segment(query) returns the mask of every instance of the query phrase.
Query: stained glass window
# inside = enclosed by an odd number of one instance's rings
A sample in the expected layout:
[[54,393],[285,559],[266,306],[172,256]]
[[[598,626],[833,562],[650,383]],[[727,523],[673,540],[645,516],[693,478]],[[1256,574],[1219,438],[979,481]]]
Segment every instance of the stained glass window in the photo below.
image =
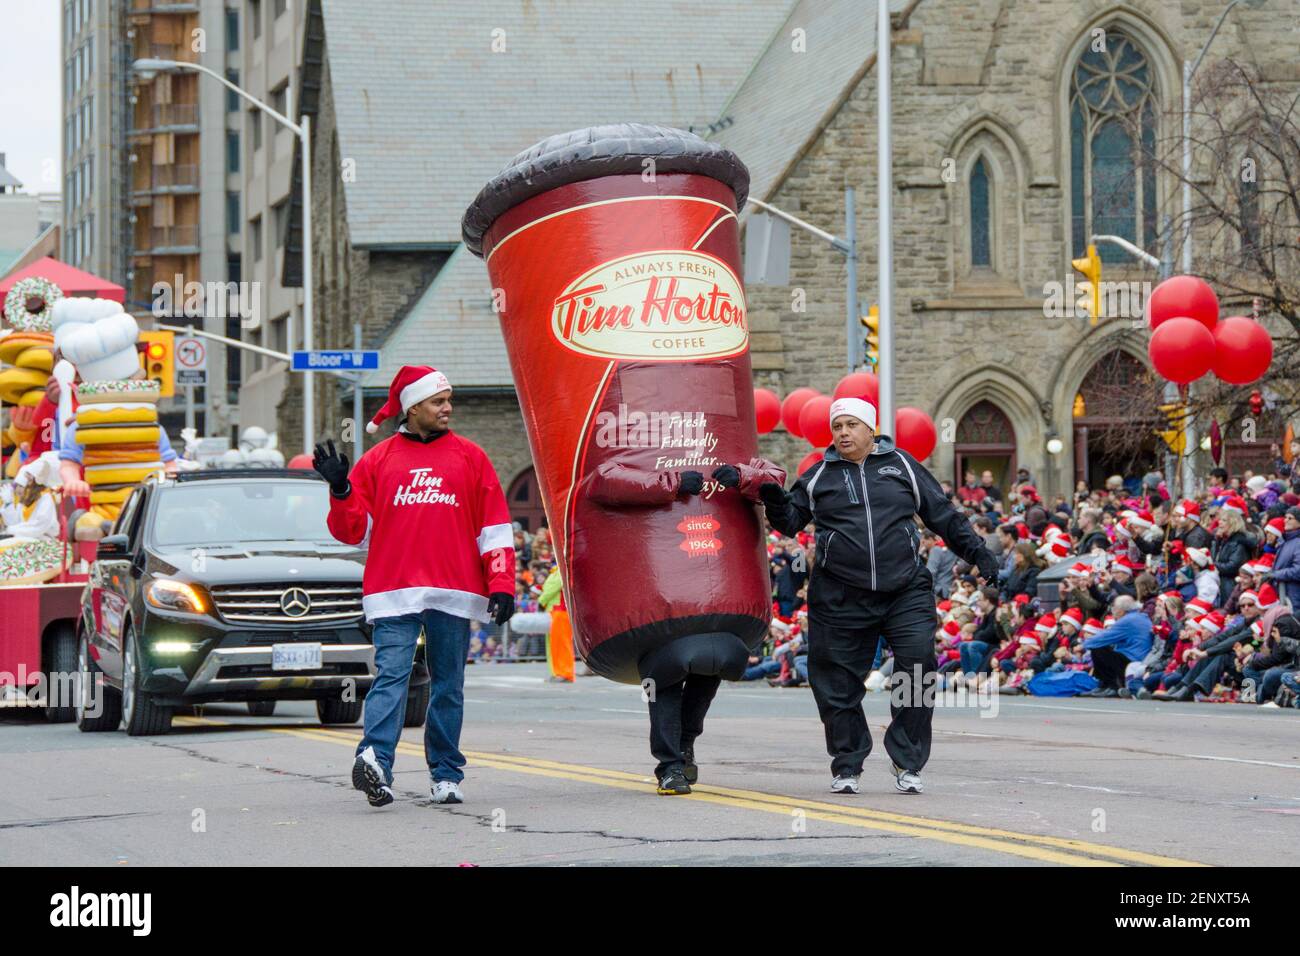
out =
[[[1102,50],[1090,45],[1077,62],[1071,81],[1070,114],[1071,152],[1071,234],[1074,256],[1083,256],[1091,234],[1110,234],[1120,236],[1157,254],[1156,177],[1154,159],[1156,127],[1156,92],[1151,66],[1137,46],[1123,33],[1107,32]],[[1128,255],[1110,243],[1099,245],[1102,261],[1128,262]]]
[[990,187],[988,173],[984,158],[980,157],[973,166],[970,176],[970,229],[971,265],[989,267],[991,262]]

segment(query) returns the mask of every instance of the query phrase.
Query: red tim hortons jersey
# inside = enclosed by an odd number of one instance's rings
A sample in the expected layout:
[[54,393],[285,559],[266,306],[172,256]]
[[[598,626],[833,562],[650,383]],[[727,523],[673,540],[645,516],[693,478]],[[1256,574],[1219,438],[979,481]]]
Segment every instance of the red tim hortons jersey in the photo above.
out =
[[402,430],[364,453],[350,472],[351,494],[344,500],[332,496],[327,526],[335,538],[348,545],[370,540],[363,582],[363,605],[367,621],[435,609],[463,618],[487,620],[487,595],[499,592],[514,594],[515,570],[512,523],[500,484],[486,453],[476,444],[448,430],[427,443]]

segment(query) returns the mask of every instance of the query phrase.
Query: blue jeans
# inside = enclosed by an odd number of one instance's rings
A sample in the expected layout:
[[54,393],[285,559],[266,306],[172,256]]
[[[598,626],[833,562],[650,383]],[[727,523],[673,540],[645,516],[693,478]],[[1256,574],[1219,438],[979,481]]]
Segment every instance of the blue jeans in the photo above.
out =
[[430,675],[430,700],[425,722],[425,752],[432,781],[462,782],[466,759],[458,749],[463,719],[463,682],[469,643],[469,621],[431,608],[422,612],[383,618],[374,623],[373,634],[377,675],[364,701],[364,733],[356,753],[373,746],[376,757],[391,781],[395,751],[403,726],[410,675],[421,629],[425,635],[425,656]]
[[742,681],[750,681],[757,680],[778,673],[781,668],[781,662],[770,658],[760,661],[760,663],[748,666],[741,678]]
[[985,642],[975,641],[963,641],[958,646],[961,669],[966,675],[975,672],[989,649],[989,645]]
[[1243,668],[1243,678],[1252,679],[1256,682],[1256,702],[1261,704],[1270,701],[1276,696],[1281,685],[1283,675],[1291,668],[1284,666],[1276,666],[1262,671],[1249,667]]

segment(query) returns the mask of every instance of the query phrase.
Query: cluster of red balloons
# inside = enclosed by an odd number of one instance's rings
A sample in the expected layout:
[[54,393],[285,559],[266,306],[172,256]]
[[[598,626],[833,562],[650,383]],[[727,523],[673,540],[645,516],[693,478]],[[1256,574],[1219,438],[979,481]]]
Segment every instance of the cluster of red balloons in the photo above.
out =
[[1213,289],[1200,278],[1183,275],[1165,280],[1154,289],[1147,303],[1147,320],[1152,331],[1148,351],[1152,364],[1163,377],[1178,384],[1188,384],[1212,370],[1221,381],[1242,386],[1257,381],[1267,370],[1273,358],[1273,343],[1270,335],[1261,324],[1247,317],[1237,316],[1219,319],[1219,304]]
[[[875,374],[863,371],[851,373],[840,380],[831,396],[822,395],[814,389],[806,387],[794,389],[783,401],[769,389],[756,389],[754,395],[758,434],[770,433],[781,422],[790,434],[807,439],[814,448],[798,465],[798,474],[802,473],[823,459],[823,448],[833,443],[829,415],[832,402],[838,398],[852,397],[861,398],[878,407],[879,381]],[[928,458],[937,443],[937,430],[929,415],[917,408],[903,407],[896,410],[893,437],[898,447],[920,460]]]

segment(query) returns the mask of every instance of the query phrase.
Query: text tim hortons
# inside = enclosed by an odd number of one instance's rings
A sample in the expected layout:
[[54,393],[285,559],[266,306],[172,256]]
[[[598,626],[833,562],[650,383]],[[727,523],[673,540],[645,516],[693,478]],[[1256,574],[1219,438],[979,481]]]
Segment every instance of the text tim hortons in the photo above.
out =
[[605,358],[677,361],[686,359],[719,358],[744,352],[748,343],[745,299],[738,279],[723,262],[699,252],[663,251],[634,255],[607,262],[573,281],[555,301],[551,330],[559,342],[574,351]]

